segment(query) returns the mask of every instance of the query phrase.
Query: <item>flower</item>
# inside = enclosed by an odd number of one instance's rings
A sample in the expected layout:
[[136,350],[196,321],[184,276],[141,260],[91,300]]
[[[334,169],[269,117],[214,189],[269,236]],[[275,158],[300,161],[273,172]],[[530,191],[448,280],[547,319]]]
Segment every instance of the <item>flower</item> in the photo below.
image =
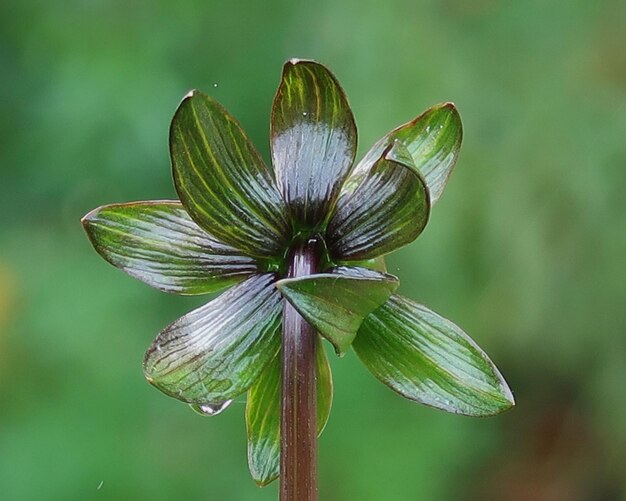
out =
[[[104,259],[158,290],[181,294],[205,294],[230,286],[229,290],[163,329],[145,355],[144,370],[147,380],[161,391],[208,415],[220,413],[234,398],[247,392],[246,412],[250,469],[257,483],[265,484],[278,477],[280,383],[281,313],[286,300],[322,335],[340,356],[352,348],[373,375],[405,398],[451,412],[469,415],[492,415],[513,406],[513,397],[504,379],[483,351],[457,326],[423,306],[395,293],[399,280],[385,272],[382,256],[413,241],[425,228],[432,205],[439,199],[458,156],[462,133],[461,120],[453,103],[437,105],[386,135],[353,168],[357,139],[354,117],[338,81],[325,67],[312,61],[292,60],[286,63],[272,109],[270,138],[273,174],[237,122],[215,99],[194,90],[188,94],[177,109],[170,127],[170,146],[174,183],[181,201],[153,201],[101,206],[81,220],[92,243]],[[294,278],[285,277],[290,251],[311,239],[323,246],[320,256],[320,273]],[[318,432],[328,419],[332,397],[331,374],[324,348],[317,351]]]

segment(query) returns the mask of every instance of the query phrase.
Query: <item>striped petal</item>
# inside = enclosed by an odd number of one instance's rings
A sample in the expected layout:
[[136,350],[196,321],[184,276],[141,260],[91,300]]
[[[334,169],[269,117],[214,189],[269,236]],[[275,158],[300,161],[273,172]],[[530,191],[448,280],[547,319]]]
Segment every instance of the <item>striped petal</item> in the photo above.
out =
[[401,143],[393,143],[383,151],[381,156],[371,169],[362,177],[352,193],[344,192],[339,200],[334,214],[328,225],[326,242],[331,256],[337,260],[363,260],[375,258],[392,251],[413,241],[422,231],[427,223],[430,211],[428,192],[421,176],[416,169],[409,154]]
[[429,191],[431,204],[435,204],[442,194],[459,155],[462,139],[462,123],[458,111],[453,103],[444,103],[430,108],[413,120],[393,130],[376,143],[354,169],[352,176],[357,180],[363,177],[375,164],[385,149],[394,141],[398,141],[405,146],[412,158],[414,164],[424,178]]
[[182,101],[173,118],[170,130],[170,147],[175,185],[181,200],[189,214],[199,225],[222,241],[239,248],[250,256],[267,257],[281,255],[290,236],[290,229],[284,213],[284,205],[270,172],[236,120],[215,100],[194,90]]
[[296,224],[308,228],[319,228],[327,219],[328,213],[335,203],[342,185],[352,167],[356,150],[357,136],[355,122],[346,97],[335,77],[323,66],[313,61],[291,60],[286,63],[283,69],[282,79],[273,104],[271,124],[271,143],[272,157],[278,183]]
[[[248,392],[246,407],[246,419],[248,442],[248,462],[250,471],[256,483],[263,487],[278,478],[280,470],[280,426],[281,404],[281,358],[279,353]],[[333,391],[331,370],[325,350],[319,336],[316,353],[317,373],[317,420],[318,436],[321,434],[328,420],[332,404]]]
[[398,295],[392,295],[390,299],[364,321],[353,343],[353,348],[363,363],[375,377],[405,398],[452,413],[474,416],[486,416],[496,414],[514,406],[514,400],[506,381],[486,354],[459,327],[420,304]]
[[343,356],[351,345],[363,320],[373,311],[384,303],[399,285],[398,279],[390,275],[364,268],[350,267],[336,267],[329,272],[296,278],[289,278],[278,281],[276,285],[283,295],[305,319],[333,344],[338,355]]
[[106,205],[93,210],[81,220],[93,247],[104,259],[134,277],[160,290],[182,294],[201,294],[215,291],[238,282],[255,273],[257,268],[253,259],[242,255],[241,251],[221,242],[201,229],[189,216],[178,201],[153,201]]
[[147,352],[144,361],[144,372],[148,381],[164,393],[177,399],[202,406],[211,406],[231,399],[246,391],[255,381],[280,348],[280,321],[282,309],[282,299],[274,286],[275,276],[271,274],[258,274],[233,287],[216,299],[182,317],[162,331]]

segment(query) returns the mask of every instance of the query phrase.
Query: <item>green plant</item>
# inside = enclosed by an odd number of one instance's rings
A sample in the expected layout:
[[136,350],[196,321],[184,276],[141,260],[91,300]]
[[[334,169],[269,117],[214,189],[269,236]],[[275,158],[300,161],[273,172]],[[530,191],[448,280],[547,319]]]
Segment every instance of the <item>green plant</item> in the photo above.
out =
[[321,338],[330,342],[338,356],[352,348],[374,376],[404,397],[448,412],[476,416],[494,415],[514,405],[508,385],[482,350],[457,326],[423,306],[395,293],[399,279],[385,272],[383,255],[413,241],[425,228],[432,205],[439,199],[459,153],[462,131],[460,117],[452,102],[436,106],[385,136],[353,167],[357,137],[355,124],[347,99],[334,76],[323,66],[311,61],[287,61],[272,109],[271,146],[274,176],[238,124],[215,100],[195,90],[187,95],[175,113],[169,132],[174,181],[180,200],[106,205],[87,214],[82,221],[94,248],[109,262],[159,290],[182,294],[204,294],[232,285],[228,291],[165,328],[146,353],[143,372],[151,385],[207,415],[219,414],[236,397],[247,392],[246,414],[249,468],[256,482],[264,486],[281,475],[281,499],[303,501],[316,498],[316,438],[328,420],[332,397],[332,378]]

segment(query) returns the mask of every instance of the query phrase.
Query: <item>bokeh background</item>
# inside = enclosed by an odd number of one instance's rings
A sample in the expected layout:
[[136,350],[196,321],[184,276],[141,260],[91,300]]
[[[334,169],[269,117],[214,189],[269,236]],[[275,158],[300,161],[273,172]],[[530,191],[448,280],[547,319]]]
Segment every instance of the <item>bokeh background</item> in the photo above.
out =
[[623,1],[469,0],[424,1],[322,0],[314,2],[120,1],[68,1],[2,0],[0,8],[0,495],[5,500],[276,500],[276,484],[260,490],[247,475],[243,397],[218,418],[204,418],[156,391],[142,379],[141,362],[144,351],[160,328],[205,300],[161,294],[113,269],[93,252],[78,222],[82,214],[103,203],[174,197],[167,148],[168,123],[181,97],[193,87],[215,96],[240,120],[267,159],[270,107],[284,59],[313,57],[331,67],[347,91],[358,122],[361,154],[380,136],[439,101],[454,100],[466,127],[462,155],[448,187],[420,240],[387,259],[389,270],[402,278],[401,290],[462,325],[493,358],[515,391],[517,408],[489,420],[454,417],[401,400],[370,376],[353,355],[332,360],[336,393],[331,420],[320,442],[321,500],[471,500],[608,501],[626,499],[626,200],[626,5]]

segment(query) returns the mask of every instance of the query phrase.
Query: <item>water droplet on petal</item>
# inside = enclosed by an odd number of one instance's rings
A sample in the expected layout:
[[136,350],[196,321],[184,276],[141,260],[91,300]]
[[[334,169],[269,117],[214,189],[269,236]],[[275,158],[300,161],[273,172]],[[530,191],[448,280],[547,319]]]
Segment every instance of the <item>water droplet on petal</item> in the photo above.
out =
[[426,128],[426,132],[430,132],[431,127],[429,124]]
[[206,416],[214,416],[219,414],[227,408],[232,402],[232,400],[226,400],[228,401],[214,403],[200,404],[190,404],[190,407],[196,412],[201,415]]

